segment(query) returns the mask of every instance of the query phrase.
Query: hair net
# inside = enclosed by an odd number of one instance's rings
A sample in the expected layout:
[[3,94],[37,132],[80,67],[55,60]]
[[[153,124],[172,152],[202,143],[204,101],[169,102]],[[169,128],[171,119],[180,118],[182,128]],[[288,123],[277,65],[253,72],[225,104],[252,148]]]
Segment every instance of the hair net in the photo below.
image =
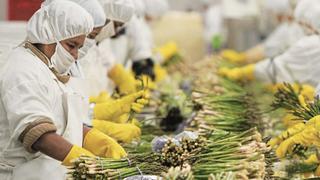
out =
[[91,16],[87,11],[77,4],[73,2],[69,1],[61,0],[56,0],[51,3],[42,6],[30,19],[27,24],[27,40],[33,43],[50,44],[67,39],[75,37],[81,35],[85,35],[90,33],[93,29],[93,20]]
[[105,25],[106,20],[106,16],[105,14],[102,6],[98,0],[70,0],[75,2],[78,4],[90,13],[93,18],[94,22],[94,27],[100,27]]
[[292,14],[293,10],[293,8],[292,4],[290,0],[265,0],[265,5],[266,9],[271,11],[275,13],[276,14]]
[[161,16],[167,11],[169,10],[169,5],[167,0],[144,0],[144,1],[146,8],[146,15],[150,16],[154,18],[157,18]]
[[[129,21],[133,15],[134,13],[134,5],[131,0],[100,0],[101,4],[102,3],[106,16],[106,18],[115,21],[117,21],[125,23]],[[134,1],[136,0],[132,0]]]
[[141,16],[140,17],[145,15],[145,9],[146,11],[145,7],[146,8],[143,0],[132,0],[133,4],[134,4],[135,12],[137,16]]
[[319,23],[320,15],[320,1],[318,0],[304,0],[299,3],[298,3],[297,7],[295,11],[295,18],[296,20],[310,25],[315,29],[319,31],[320,29],[320,21]]

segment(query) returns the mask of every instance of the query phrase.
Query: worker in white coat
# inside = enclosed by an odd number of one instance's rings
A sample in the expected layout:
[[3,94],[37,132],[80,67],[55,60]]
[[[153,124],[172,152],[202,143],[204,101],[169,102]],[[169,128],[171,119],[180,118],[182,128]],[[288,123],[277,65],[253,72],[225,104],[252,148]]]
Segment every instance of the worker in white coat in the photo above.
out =
[[[114,34],[116,26],[114,21],[106,18],[105,13],[100,3],[96,0],[74,0],[90,13],[94,20],[94,30],[87,36],[83,46],[79,51],[81,56],[79,60],[80,64],[75,63],[71,69],[70,72],[71,77],[68,84],[79,92],[88,89],[92,93],[81,92],[88,97],[95,91],[97,97],[101,93],[102,95],[106,94],[106,89],[108,77],[107,76],[108,73],[112,74],[114,79],[110,79],[110,81],[115,79],[115,84],[119,85],[117,80],[126,76],[133,76],[125,71],[124,69],[113,64],[111,67],[105,66],[104,62],[109,62],[109,57],[100,49],[105,47],[98,47],[96,39],[109,38]],[[100,97],[95,102],[91,102],[91,108],[89,117],[85,123],[87,125],[92,126],[113,138],[122,142],[130,142],[134,139],[139,138],[141,131],[138,127],[133,124],[127,123],[116,123],[112,121],[118,122],[122,115],[129,113],[131,109],[140,112],[145,104],[140,104],[142,91],[138,92],[133,92],[129,95],[116,100],[110,98],[102,100],[104,98]],[[123,14],[127,15],[126,7],[128,7],[128,4],[120,4],[126,1],[109,1],[104,4],[108,17],[120,17],[116,19],[129,19],[128,16],[124,16]],[[80,72],[83,67],[84,73]],[[104,25],[107,19],[107,23],[104,28]],[[123,83],[128,83],[128,81],[124,81]]]
[[293,44],[299,40],[304,37],[304,33],[301,27],[297,22],[293,21],[293,15],[294,7],[293,3],[289,0],[265,0],[264,2],[266,10],[274,17],[275,17],[279,23],[277,27],[262,44],[260,44],[244,52],[238,52],[231,50],[226,50],[221,53],[222,57],[232,62],[237,63],[245,64],[250,63],[254,63],[264,59],[265,58],[272,58],[277,56],[283,53]]
[[203,0],[204,8],[205,6],[205,11],[203,19],[204,23],[204,38],[206,45],[208,48],[208,52],[212,52],[214,50],[219,50],[223,44],[223,42],[226,38],[226,31],[225,31],[223,15],[222,10],[222,5],[221,0]]
[[65,85],[70,78],[65,74],[72,64],[78,58],[78,50],[83,44],[86,35],[93,31],[93,21],[91,16],[80,6],[70,1],[57,0],[47,5],[42,6],[30,19],[27,26],[27,41],[13,51],[10,55],[5,66],[1,68],[0,91],[0,123],[1,127],[0,132],[0,177],[4,180],[41,180],[46,179],[51,180],[64,179],[66,170],[62,165],[71,165],[71,160],[82,155],[120,158],[126,156],[125,152],[115,140],[94,129],[83,126],[82,120],[87,118],[85,99]]
[[252,64],[239,68],[230,69],[226,68],[219,69],[221,74],[235,80],[251,80],[256,79],[268,84],[274,83],[273,84],[285,82],[292,83],[298,82],[298,83],[311,85],[315,87],[319,83],[320,67],[320,46],[319,35],[320,27],[319,23],[320,13],[320,2],[316,0],[308,0],[304,1],[300,1],[295,11],[295,20],[298,22],[308,30],[312,35],[304,37],[294,44],[283,54],[273,59],[264,60],[256,64]]

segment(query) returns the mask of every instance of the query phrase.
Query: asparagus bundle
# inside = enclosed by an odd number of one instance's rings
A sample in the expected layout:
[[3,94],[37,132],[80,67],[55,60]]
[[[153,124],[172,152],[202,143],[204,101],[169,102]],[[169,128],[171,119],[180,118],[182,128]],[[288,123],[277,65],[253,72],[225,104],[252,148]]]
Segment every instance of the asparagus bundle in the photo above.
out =
[[256,129],[251,129],[242,133],[230,133],[223,131],[217,131],[212,133],[208,138],[208,143],[206,147],[202,152],[190,158],[196,158],[193,168],[194,175],[196,179],[207,179],[210,174],[216,174],[224,172],[235,172],[237,179],[258,178],[263,178],[265,175],[265,162],[264,153],[268,150],[265,144],[261,140],[261,136]]

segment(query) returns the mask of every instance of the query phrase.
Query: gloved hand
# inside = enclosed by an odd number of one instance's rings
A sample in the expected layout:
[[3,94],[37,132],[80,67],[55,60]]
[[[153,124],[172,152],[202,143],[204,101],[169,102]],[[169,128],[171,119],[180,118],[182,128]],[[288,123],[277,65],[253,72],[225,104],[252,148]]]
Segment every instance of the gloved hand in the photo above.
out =
[[[319,165],[320,163],[319,158],[317,154],[313,154],[311,155],[310,155],[308,159],[304,161],[306,164],[310,164],[310,165],[314,164],[318,164]],[[314,174],[316,176],[320,176],[320,166],[318,166]]]
[[294,126],[295,125],[299,123],[303,123],[303,120],[302,120],[290,113],[287,113],[282,119],[283,124],[287,127],[289,127],[289,128]]
[[165,62],[169,60],[170,60],[171,57],[178,53],[178,48],[176,43],[172,41],[169,42],[161,47],[158,48],[157,47],[156,52],[160,54],[160,55],[164,61]]
[[146,91],[139,91],[139,92],[131,94],[120,99],[109,101],[104,103],[96,104],[94,108],[94,119],[107,120],[111,120],[116,118],[126,113],[129,113],[131,109],[136,112],[141,112],[144,106],[148,103],[148,99],[145,99],[146,95]]
[[91,103],[95,103],[97,104],[107,102],[111,100],[112,100],[112,99],[108,93],[104,91],[100,93],[99,96],[92,96],[89,98],[89,102]]
[[284,157],[288,150],[291,149],[292,146],[296,144],[299,144],[303,146],[308,147],[312,145],[314,145],[318,147],[320,147],[320,138],[318,135],[318,133],[320,129],[320,115],[318,115],[309,120],[306,125],[303,131],[300,132],[292,136],[280,144],[277,150],[276,151],[277,156],[280,158]]
[[121,95],[122,94],[129,94],[133,93],[137,91],[135,83],[135,79],[133,75],[128,71],[126,71],[122,65],[118,64],[116,64],[108,74],[118,88]]
[[157,64],[157,65],[154,66],[155,78],[155,82],[160,82],[165,79],[166,75],[167,77],[167,73],[166,69],[161,66]]
[[[296,93],[301,95],[305,97],[306,99],[311,101],[314,100],[315,94],[315,88],[312,86],[305,84],[301,85],[296,83],[294,83],[290,85],[292,86],[292,87]],[[284,88],[284,84],[276,84],[271,86],[271,90],[272,92],[276,92],[279,88]]]
[[132,124],[126,124],[128,123],[120,124],[111,122],[100,120],[93,120],[93,127],[98,130],[115,139],[122,142],[128,143],[132,142],[133,139],[136,139],[140,137],[141,136],[141,132],[140,128]]
[[245,53],[239,53],[233,50],[223,50],[220,55],[221,55],[221,57],[227,60],[228,60],[233,63],[245,63],[246,59],[246,57]]
[[281,133],[278,137],[271,139],[268,143],[269,146],[274,147],[282,142],[288,138],[297,134],[305,130],[316,126],[316,124],[320,122],[320,116],[315,116],[306,123],[300,122],[302,123],[297,123],[297,124],[289,128],[285,131]]
[[92,153],[85,149],[78,146],[74,145],[71,149],[67,155],[64,159],[62,163],[62,165],[66,166],[70,166],[72,165],[71,161],[77,158],[78,158],[83,155],[86,156],[94,157],[94,155]]
[[213,50],[216,50],[221,49],[222,45],[222,40],[223,42],[222,36],[219,34],[217,34],[213,36],[212,39],[211,43]]
[[127,154],[125,151],[115,140],[101,132],[95,129],[91,129],[86,135],[83,143],[83,147],[88,150],[90,151],[97,156],[105,157],[110,158],[116,159],[120,159],[127,156]]
[[253,64],[238,68],[231,68],[233,69],[227,68],[220,68],[218,72],[219,74],[228,78],[232,80],[238,81],[241,80],[254,80],[254,75],[255,65]]

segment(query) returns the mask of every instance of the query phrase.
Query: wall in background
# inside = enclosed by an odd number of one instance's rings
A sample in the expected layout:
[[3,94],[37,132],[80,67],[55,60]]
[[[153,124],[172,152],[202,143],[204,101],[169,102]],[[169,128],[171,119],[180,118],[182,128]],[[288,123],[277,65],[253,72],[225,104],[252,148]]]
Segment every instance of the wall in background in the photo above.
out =
[[7,0],[0,0],[0,20],[6,20],[7,18]]

